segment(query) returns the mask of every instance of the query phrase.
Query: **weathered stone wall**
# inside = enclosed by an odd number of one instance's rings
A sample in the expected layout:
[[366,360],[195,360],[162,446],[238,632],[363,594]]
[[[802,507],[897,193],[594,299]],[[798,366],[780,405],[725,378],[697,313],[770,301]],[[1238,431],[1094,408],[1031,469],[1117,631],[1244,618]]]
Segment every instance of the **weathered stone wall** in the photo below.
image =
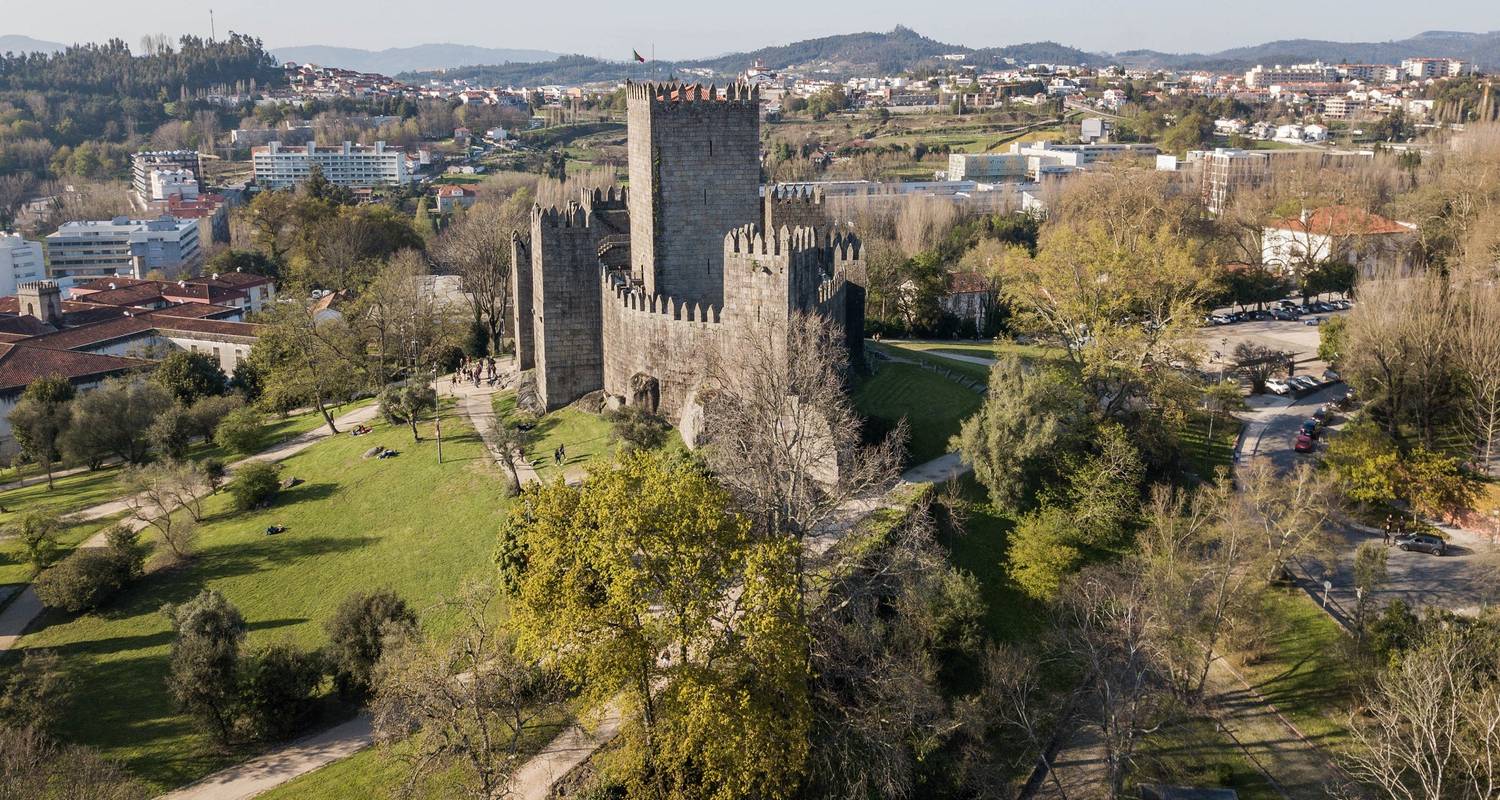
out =
[[559,408],[603,386],[603,351],[600,273],[598,266],[599,228],[590,225],[592,218],[579,203],[570,203],[566,209],[534,209],[532,216],[532,323],[534,331],[534,359],[539,397],[546,410]]
[[533,278],[533,261],[528,238],[524,238],[518,233],[513,233],[511,244],[511,301],[514,306],[511,310],[514,329],[514,340],[519,370],[529,370],[535,367],[534,349]]
[[711,360],[718,355],[724,339],[726,326],[720,321],[717,308],[678,302],[670,298],[650,298],[627,287],[606,285],[603,290],[604,333],[607,344],[604,371],[604,389],[609,394],[632,400],[635,375],[647,375],[658,381],[658,412],[676,424],[685,400],[706,378]]
[[640,84],[629,86],[627,119],[630,184],[632,271],[649,295],[668,295],[685,301],[716,305],[723,303],[723,237],[732,229],[761,219],[759,191],[760,157],[758,92],[745,85],[731,85],[722,90],[694,85],[666,84]]
[[784,227],[794,230],[803,227],[809,227],[823,232],[830,228],[830,218],[821,193],[808,189],[768,187],[762,199],[761,228],[767,231],[774,231]]

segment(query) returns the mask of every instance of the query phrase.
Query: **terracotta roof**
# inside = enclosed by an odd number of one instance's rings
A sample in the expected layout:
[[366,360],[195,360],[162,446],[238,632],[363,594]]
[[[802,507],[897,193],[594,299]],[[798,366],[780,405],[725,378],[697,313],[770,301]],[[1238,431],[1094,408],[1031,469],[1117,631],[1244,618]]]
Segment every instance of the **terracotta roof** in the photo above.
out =
[[213,319],[231,316],[237,316],[243,313],[241,309],[205,303],[191,302],[193,303],[180,303],[167,306],[152,313],[157,315],[188,318]]
[[108,288],[79,295],[80,302],[114,306],[134,306],[146,304],[158,304],[166,302],[158,285],[154,282],[141,282],[113,289]]
[[[119,307],[64,300],[61,304],[63,315],[62,322],[65,327],[77,326],[119,317],[122,312]],[[0,296],[0,315],[8,314],[20,316],[19,301],[15,296]]]
[[195,282],[214,283],[240,289],[259,286],[271,283],[271,278],[252,272],[231,272],[217,273],[212,276],[193,279],[188,282]]
[[986,293],[995,290],[992,282],[982,274],[974,272],[955,272],[947,274],[947,294],[980,293]]
[[1288,217],[1272,221],[1268,227],[1275,229],[1308,232],[1319,235],[1382,235],[1408,233],[1413,229],[1394,220],[1353,207],[1341,205],[1320,208],[1308,213],[1305,221],[1299,217]]
[[118,374],[137,368],[148,366],[150,362],[138,359],[32,346],[28,344],[0,344],[0,394],[16,393],[40,378],[55,375],[75,381]]
[[54,332],[56,328],[34,317],[27,315],[15,315],[5,314],[0,316],[0,333],[29,337]]
[[152,327],[161,330],[253,338],[257,337],[261,326],[257,324],[221,320],[175,317],[158,311],[141,315],[142,321]]
[[59,332],[36,337],[28,340],[27,344],[45,348],[65,350],[86,347],[141,334],[151,330],[154,326],[141,316],[120,316],[113,319],[65,329]]

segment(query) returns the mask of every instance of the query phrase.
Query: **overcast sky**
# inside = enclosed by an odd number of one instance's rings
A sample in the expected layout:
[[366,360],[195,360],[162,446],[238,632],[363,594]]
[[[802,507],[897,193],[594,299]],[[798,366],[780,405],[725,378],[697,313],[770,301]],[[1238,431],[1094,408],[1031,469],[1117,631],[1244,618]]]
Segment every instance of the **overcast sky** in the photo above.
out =
[[631,47],[647,53],[654,44],[659,58],[702,57],[838,33],[890,29],[899,23],[940,41],[976,47],[1051,40],[1093,51],[1140,49],[1205,52],[1285,38],[1323,38],[1344,41],[1376,41],[1402,38],[1426,30],[1488,31],[1500,28],[1500,4],[1493,0],[1448,0],[1433,4],[1408,0],[1366,0],[1360,3],[1263,0],[1252,3],[1211,0],[1094,0],[1090,2],[998,2],[994,0],[950,0],[944,3],[915,3],[910,0],[752,0],[748,2],[665,0],[565,0],[556,3],[531,0],[435,0],[395,3],[384,0],[0,0],[0,34],[19,34],[50,41],[98,41],[117,36],[134,45],[144,33],[209,33],[209,7],[221,34],[230,30],[257,35],[270,47],[317,44],[377,49],[441,42],[573,52],[615,59],[628,57]]

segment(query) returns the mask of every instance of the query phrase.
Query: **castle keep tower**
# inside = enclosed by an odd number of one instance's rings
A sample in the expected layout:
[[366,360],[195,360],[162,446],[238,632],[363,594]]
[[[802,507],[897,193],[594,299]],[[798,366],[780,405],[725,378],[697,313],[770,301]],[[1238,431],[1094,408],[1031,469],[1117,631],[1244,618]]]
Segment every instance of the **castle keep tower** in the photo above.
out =
[[719,91],[711,86],[647,83],[628,86],[628,139],[631,269],[648,296],[667,295],[686,302],[719,305],[723,302],[724,237],[733,229],[760,218],[759,91],[744,85],[730,85]]

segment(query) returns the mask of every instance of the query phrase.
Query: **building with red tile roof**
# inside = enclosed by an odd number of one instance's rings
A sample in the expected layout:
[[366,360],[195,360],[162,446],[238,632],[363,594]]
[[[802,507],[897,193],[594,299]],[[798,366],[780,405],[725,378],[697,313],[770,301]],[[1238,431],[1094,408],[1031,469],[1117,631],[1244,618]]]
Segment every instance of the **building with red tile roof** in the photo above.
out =
[[1407,273],[1416,265],[1416,225],[1397,221],[1353,206],[1337,205],[1302,211],[1301,215],[1271,220],[1262,230],[1262,263],[1289,272],[1298,272],[1319,264],[1338,262],[1350,264],[1366,276],[1381,273]]

